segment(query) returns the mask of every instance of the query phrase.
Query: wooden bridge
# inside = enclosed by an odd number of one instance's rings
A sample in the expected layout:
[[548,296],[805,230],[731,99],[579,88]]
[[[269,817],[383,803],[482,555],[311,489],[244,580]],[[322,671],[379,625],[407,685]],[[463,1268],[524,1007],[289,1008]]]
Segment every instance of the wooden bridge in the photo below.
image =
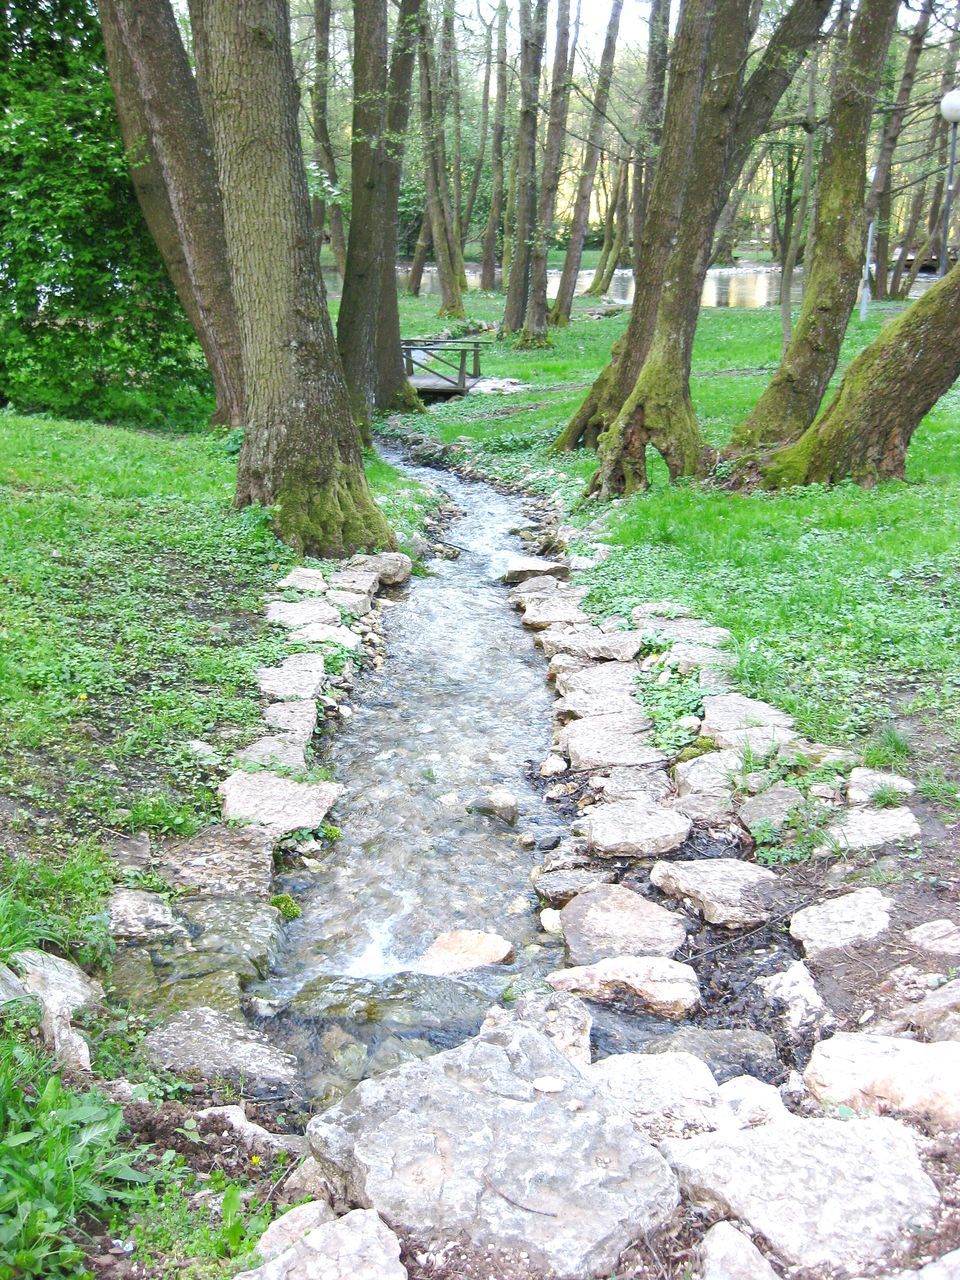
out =
[[490,344],[475,340],[441,340],[401,339],[401,348],[405,371],[412,386],[420,394],[439,397],[463,395],[481,379],[480,357],[481,347]]

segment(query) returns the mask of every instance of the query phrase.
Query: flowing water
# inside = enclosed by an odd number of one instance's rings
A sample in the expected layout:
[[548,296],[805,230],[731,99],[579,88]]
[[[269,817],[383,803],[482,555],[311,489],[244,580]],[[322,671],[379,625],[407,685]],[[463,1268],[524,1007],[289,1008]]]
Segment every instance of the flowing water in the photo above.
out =
[[[319,870],[290,878],[304,912],[292,928],[265,995],[282,1009],[273,1030],[298,1053],[313,1091],[319,1094],[346,1060],[356,1066],[386,1037],[426,1035],[433,1047],[470,1035],[484,1010],[508,983],[557,967],[559,950],[542,947],[529,871],[544,855],[519,847],[516,831],[497,819],[467,812],[467,804],[482,788],[505,784],[520,803],[522,826],[548,845],[562,829],[524,773],[528,760],[539,762],[549,750],[552,695],[545,680],[545,661],[509,604],[499,580],[509,555],[523,549],[511,530],[526,523],[519,500],[445,473],[442,484],[461,512],[446,536],[461,552],[457,559],[432,561],[430,577],[414,578],[385,611],[388,660],[383,670],[364,675],[350,720],[334,737],[328,757],[344,790],[335,812],[343,833]],[[512,965],[456,980],[416,975],[417,962],[438,933],[457,928],[491,930],[513,942],[519,959]],[[407,466],[410,476],[433,483],[437,473]]]

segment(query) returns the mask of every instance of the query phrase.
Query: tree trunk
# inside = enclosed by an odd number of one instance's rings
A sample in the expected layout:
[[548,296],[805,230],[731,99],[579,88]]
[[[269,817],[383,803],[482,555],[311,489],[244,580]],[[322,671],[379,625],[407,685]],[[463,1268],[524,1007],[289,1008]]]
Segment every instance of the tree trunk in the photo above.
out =
[[516,333],[523,327],[529,294],[532,242],[536,220],[537,201],[536,149],[539,112],[539,88],[546,34],[547,0],[520,0],[521,61],[520,80],[521,97],[516,146],[517,167],[516,190],[516,219],[514,228],[513,249],[502,328],[504,334]]
[[407,288],[408,295],[419,296],[422,283],[422,277],[430,244],[432,239],[430,225],[429,212],[425,212],[422,222],[408,277]]
[[197,33],[198,73],[213,109],[209,120],[223,196],[224,224],[239,317],[247,402],[247,424],[239,462],[236,501],[241,507],[255,502],[274,509],[279,534],[301,553],[332,557],[391,542],[390,531],[369,490],[364,473],[361,450],[328,312],[311,230],[310,209],[298,123],[298,97],[290,45],[289,14],[285,0],[191,0],[191,20]]
[[491,145],[491,203],[482,241],[482,260],[480,288],[492,292],[496,287],[497,250],[503,215],[504,189],[504,147],[507,89],[507,25],[508,13],[506,0],[500,0],[497,12],[496,92]]
[[890,228],[892,208],[891,192],[888,184],[881,195],[877,215],[874,264],[874,285],[873,296],[880,301],[888,298],[888,289],[890,246]]
[[588,224],[590,206],[600,151],[600,142],[605,121],[615,57],[623,0],[612,0],[605,40],[598,71],[597,83],[571,221],[568,242],[556,298],[548,316],[548,322],[553,325],[566,325],[569,321],[582,259],[582,252]]
[[809,61],[803,162],[800,193],[792,232],[784,260],[780,288],[781,326],[781,354],[785,354],[790,342],[792,330],[792,293],[793,277],[803,239],[805,226],[813,182],[814,162],[814,136],[816,124],[816,96],[818,77],[818,56],[815,48]]
[[570,36],[570,0],[558,0],[555,46],[541,184],[532,251],[530,295],[521,343],[525,346],[541,346],[547,344],[547,296],[549,244],[552,236],[570,89],[570,67],[573,51]]
[[461,247],[465,247],[468,237],[485,157],[489,118],[489,102],[492,71],[492,32],[493,26],[492,22],[486,26],[484,61],[484,75],[481,102],[481,112],[477,153],[463,214],[463,224],[461,228]]
[[[315,75],[312,91],[313,126],[317,165],[333,189],[340,189],[336,161],[329,132],[328,116],[329,61],[331,10],[331,0],[315,0],[314,18],[315,40]],[[324,201],[324,210],[329,220],[331,247],[338,272],[343,279],[346,269],[347,247],[342,211],[339,202]]]
[[779,368],[750,415],[735,431],[732,446],[735,451],[798,438],[813,421],[836,365],[847,324],[857,297],[863,259],[865,226],[863,196],[866,173],[866,149],[874,100],[896,18],[898,0],[863,0],[852,22],[836,92],[830,108],[819,180],[812,258],[807,268],[804,295],[796,327]]
[[730,265],[734,263],[737,240],[737,220],[743,199],[755,180],[759,171],[769,155],[769,146],[765,144],[756,150],[754,157],[727,201],[717,223],[710,261],[710,267],[717,264]]
[[623,265],[623,256],[627,248],[627,229],[629,221],[630,181],[630,162],[625,157],[621,162],[621,177],[617,187],[617,193],[613,211],[614,215],[613,234],[610,250],[596,289],[597,295],[602,297],[610,288],[614,273],[619,266]]
[[592,281],[584,292],[589,296],[598,296],[602,291],[602,281],[605,276],[614,245],[618,207],[621,197],[625,173],[625,161],[618,157],[613,174],[604,219],[604,232],[599,256]]
[[881,334],[849,365],[834,399],[822,416],[796,441],[777,450],[762,463],[759,477],[763,486],[773,488],[812,483],[836,483],[848,477],[868,487],[883,479],[904,478],[906,453],[915,428],[960,375],[960,346],[955,339],[956,316],[960,311],[960,265],[956,267],[882,330]]
[[512,151],[508,185],[507,185],[503,225],[503,240],[501,274],[503,286],[505,287],[510,275],[515,237],[517,177],[517,150],[515,146]]
[[425,1],[420,6],[419,29],[420,106],[423,138],[427,207],[441,292],[440,316],[464,318],[460,264],[452,249],[454,243],[449,220],[449,201],[445,199],[446,175],[442,137],[443,124],[437,94],[428,6]]
[[648,47],[639,125],[634,151],[634,178],[632,212],[632,268],[636,280],[642,267],[640,254],[647,204],[660,146],[666,85],[669,27],[669,0],[652,0],[650,11]]
[[239,326],[224,238],[222,202],[210,137],[193,76],[169,0],[143,5],[130,0],[98,0],[114,98],[138,200],[181,303],[202,347],[214,384],[217,406],[213,421],[239,426],[244,420],[244,395]]

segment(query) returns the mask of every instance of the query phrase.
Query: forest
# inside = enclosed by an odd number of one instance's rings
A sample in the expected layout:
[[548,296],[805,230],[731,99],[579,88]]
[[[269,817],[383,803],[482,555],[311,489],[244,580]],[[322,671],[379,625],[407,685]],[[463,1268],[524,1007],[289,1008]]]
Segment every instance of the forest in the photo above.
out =
[[542,1280],[949,1279],[960,1269],[960,871],[960,169],[960,0],[220,0],[4,0],[0,45],[0,878],[0,1280]]

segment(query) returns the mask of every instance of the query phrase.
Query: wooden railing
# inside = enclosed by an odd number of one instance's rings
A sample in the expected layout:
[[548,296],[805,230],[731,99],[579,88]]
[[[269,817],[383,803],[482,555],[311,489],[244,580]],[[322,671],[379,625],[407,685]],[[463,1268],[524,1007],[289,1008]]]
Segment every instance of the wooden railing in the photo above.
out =
[[477,379],[481,377],[480,360],[481,347],[490,344],[479,341],[401,339],[401,349],[405,371],[409,378],[414,378],[416,370],[421,370],[429,379],[438,379],[453,390],[467,391],[468,362],[470,366],[469,378]]

